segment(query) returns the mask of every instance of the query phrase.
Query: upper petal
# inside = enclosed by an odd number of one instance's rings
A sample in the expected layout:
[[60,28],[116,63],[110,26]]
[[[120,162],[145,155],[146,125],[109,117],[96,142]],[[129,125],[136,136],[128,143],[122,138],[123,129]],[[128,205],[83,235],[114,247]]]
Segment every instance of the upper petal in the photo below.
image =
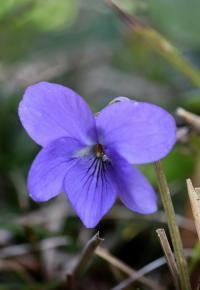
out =
[[68,162],[76,152],[82,148],[82,146],[77,140],[70,138],[61,138],[52,142],[40,151],[36,157],[30,169],[28,177],[28,188],[29,194],[33,200],[41,202],[46,201],[50,199],[58,194],[62,191],[63,187],[63,181],[67,171],[70,167],[71,163]]
[[140,164],[157,161],[165,156],[172,148],[176,140],[176,126],[173,117],[165,110],[155,105],[142,102],[136,102],[129,100],[125,100],[113,103],[102,110],[96,118],[96,120],[99,142],[106,147],[112,147],[122,156],[127,159],[128,162],[135,164]]
[[116,153],[109,152],[110,157],[111,156],[115,173],[115,177],[119,187],[119,196],[123,203],[130,209],[136,212],[143,214],[151,214],[157,210],[157,198],[153,188],[148,181],[144,175],[140,173],[140,171],[136,168],[135,168],[124,159]]
[[26,90],[22,100],[19,106],[19,116],[24,127],[34,141],[43,146],[56,139],[62,137],[72,137],[80,140],[85,144],[93,144],[96,140],[96,134],[95,121],[92,112],[86,102],[76,93],[70,89],[61,85],[45,82],[41,82],[31,86],[29,86]]
[[82,221],[85,226],[89,228],[95,227],[100,220],[107,212],[111,207],[115,201],[118,190],[117,184],[114,178],[113,174],[112,165],[109,163],[104,163],[102,162],[92,154],[87,155],[77,158],[77,160],[70,169],[67,174],[64,181],[64,188],[71,203],[74,209]]

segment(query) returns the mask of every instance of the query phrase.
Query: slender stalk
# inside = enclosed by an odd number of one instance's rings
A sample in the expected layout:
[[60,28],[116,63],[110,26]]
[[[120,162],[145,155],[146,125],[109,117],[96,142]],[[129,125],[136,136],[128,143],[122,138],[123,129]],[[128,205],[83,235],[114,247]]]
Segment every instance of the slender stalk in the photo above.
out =
[[147,28],[139,31],[138,33],[149,45],[151,47],[161,54],[161,56],[167,60],[172,65],[190,80],[196,87],[200,87],[200,71],[195,67],[193,65],[189,60],[185,58],[183,54],[172,44],[159,33],[150,27],[147,27]]
[[175,255],[178,269],[181,288],[183,290],[191,290],[191,286],[187,267],[187,263],[184,255],[182,242],[181,239],[179,230],[176,221],[175,213],[172,202],[166,178],[163,169],[161,161],[156,161],[155,166],[157,178],[161,198],[165,211],[167,217],[169,230]]
[[161,245],[162,248],[165,255],[166,261],[168,265],[170,271],[172,275],[175,287],[178,290],[180,290],[179,281],[179,275],[178,271],[177,266],[174,255],[172,251],[166,234],[164,229],[157,229],[156,232],[160,241]]
[[195,86],[200,87],[200,72],[197,68],[193,66],[191,62],[185,58],[183,54],[172,44],[168,40],[155,30],[149,26],[144,24],[133,16],[129,14],[120,7],[112,0],[107,0],[107,2],[111,7],[120,17],[124,22],[126,22],[130,29],[144,41],[150,47],[158,52],[164,58],[191,81]]

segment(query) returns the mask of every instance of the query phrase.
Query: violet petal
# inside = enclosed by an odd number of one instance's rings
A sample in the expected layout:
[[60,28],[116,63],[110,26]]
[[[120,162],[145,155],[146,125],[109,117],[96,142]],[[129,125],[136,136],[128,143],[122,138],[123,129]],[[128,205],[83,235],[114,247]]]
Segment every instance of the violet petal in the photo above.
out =
[[101,111],[96,118],[99,142],[105,147],[111,147],[114,149],[129,162],[133,164],[142,164],[157,161],[167,155],[172,148],[176,140],[176,128],[174,119],[167,111],[155,105],[141,102],[136,102],[129,100],[124,100],[126,101],[117,102],[108,106]]
[[61,137],[69,137],[78,139],[85,144],[94,144],[96,141],[96,129],[93,114],[86,102],[76,93],[70,89],[61,85],[45,82],[41,82],[31,86],[29,86],[26,90],[23,98],[19,106],[19,116],[24,127],[33,140],[42,146],[46,145],[52,141]]
[[71,167],[66,176],[64,182],[64,188],[67,195],[74,209],[84,224],[87,228],[91,228],[95,227],[100,220],[107,212],[113,204],[119,191],[113,175],[113,171],[112,166],[109,161],[104,161],[95,157],[94,153],[90,153],[77,159],[77,162]]
[[151,214],[157,210],[157,199],[156,194],[154,190],[144,175],[136,168],[135,168],[130,164],[123,158],[116,153],[110,151],[109,154],[112,160],[113,166],[115,173],[116,182],[117,182],[120,189],[119,192],[119,196],[121,200],[125,205],[128,208],[135,212],[143,214]]
[[32,199],[39,202],[43,202],[48,200],[59,194],[63,188],[63,180],[70,165],[72,164],[68,162],[72,157],[82,146],[77,140],[70,138],[61,138],[52,142],[40,151],[36,157],[30,169],[28,177],[28,190],[30,195]]

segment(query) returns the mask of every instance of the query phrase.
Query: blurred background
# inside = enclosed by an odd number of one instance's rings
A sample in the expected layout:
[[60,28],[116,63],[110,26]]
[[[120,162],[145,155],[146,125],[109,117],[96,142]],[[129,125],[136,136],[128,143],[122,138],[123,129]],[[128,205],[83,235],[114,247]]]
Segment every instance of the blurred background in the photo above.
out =
[[[17,109],[25,88],[29,85],[43,80],[60,83],[72,88],[85,98],[96,113],[116,96],[126,96],[133,99],[155,103],[165,108],[175,116],[180,129],[184,127],[189,134],[180,140],[164,162],[164,166],[169,183],[185,248],[190,248],[196,245],[196,236],[186,190],[185,179],[191,177],[196,187],[200,185],[200,175],[199,138],[175,113],[177,107],[182,107],[197,114],[200,113],[200,90],[191,84],[181,73],[176,70],[129,29],[103,0],[0,0],[0,196],[0,290],[46,289],[67,289],[65,285],[66,274],[90,237],[99,230],[101,236],[105,239],[101,246],[105,248],[113,255],[134,269],[139,269],[153,261],[157,261],[163,254],[155,230],[161,227],[166,228],[166,222],[161,204],[158,213],[150,216],[137,215],[129,211],[118,201],[94,231],[85,229],[73,211],[64,195],[60,196],[45,204],[36,204],[29,199],[26,187],[26,177],[32,161],[40,148],[27,136],[18,119]],[[200,0],[125,0],[117,2],[127,11],[158,31],[176,46],[196,67],[200,67]],[[109,290],[127,277],[121,270],[94,254],[87,269],[78,280],[76,289]],[[172,289],[171,278],[167,265],[160,267],[158,261],[157,267],[146,276],[151,280],[147,283],[138,282],[125,289]],[[198,284],[198,258],[200,251],[197,243],[196,249],[189,262],[194,284]],[[141,169],[157,189],[153,164],[142,166]],[[157,282],[157,286],[152,286],[151,281]]]

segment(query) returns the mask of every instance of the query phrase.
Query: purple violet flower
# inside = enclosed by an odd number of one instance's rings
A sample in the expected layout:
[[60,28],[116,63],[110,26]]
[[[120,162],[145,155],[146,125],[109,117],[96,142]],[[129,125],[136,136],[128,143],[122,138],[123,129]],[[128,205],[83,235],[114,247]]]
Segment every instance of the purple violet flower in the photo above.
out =
[[149,214],[155,212],[157,208],[156,195],[151,185],[138,169],[130,164],[142,164],[156,161],[167,155],[174,145],[176,138],[176,128],[174,120],[170,114],[158,106],[142,102],[136,102],[120,96],[119,102],[114,102],[103,109],[98,115],[94,116],[86,102],[76,93],[67,87],[57,84],[42,82],[28,87],[19,106],[19,116],[24,127],[33,140],[43,147],[32,164],[28,177],[28,190],[32,199],[38,202],[43,202],[57,196],[61,191],[65,191],[72,206],[86,227],[90,228],[95,227],[100,220],[112,206],[118,196],[127,208],[133,211],[144,214]]

